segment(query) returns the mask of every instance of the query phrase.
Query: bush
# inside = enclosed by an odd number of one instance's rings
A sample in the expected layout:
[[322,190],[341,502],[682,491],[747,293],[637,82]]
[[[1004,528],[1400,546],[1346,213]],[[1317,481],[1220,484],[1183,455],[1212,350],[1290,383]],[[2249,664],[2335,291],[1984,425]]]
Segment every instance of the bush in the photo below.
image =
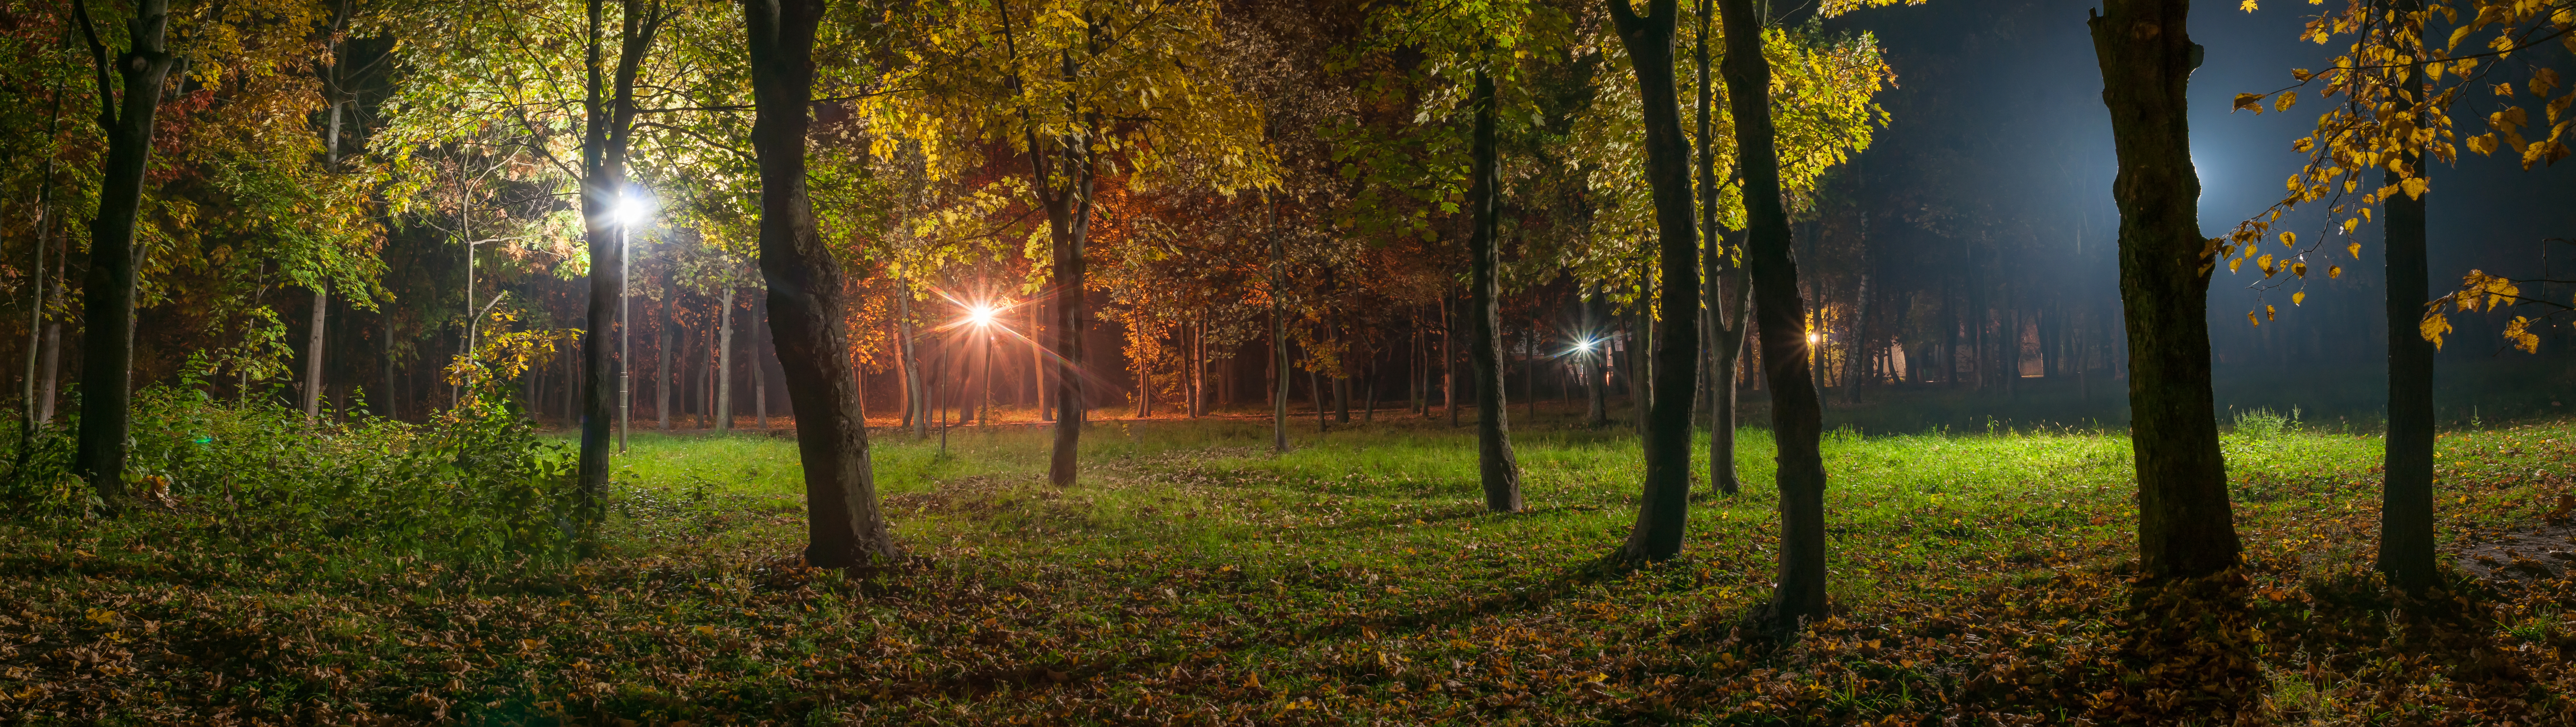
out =
[[[465,563],[491,563],[521,558],[568,560],[584,519],[575,484],[576,456],[562,445],[539,442],[531,425],[504,403],[477,398],[423,426],[372,417],[344,423],[307,423],[302,413],[257,396],[243,402],[218,402],[198,390],[155,387],[138,393],[133,410],[132,446],[125,478],[138,507],[176,511],[188,522],[247,548],[292,545],[311,550],[363,550]],[[94,489],[70,474],[72,427],[45,427],[29,439],[0,498],[21,518],[92,518],[102,512]]]

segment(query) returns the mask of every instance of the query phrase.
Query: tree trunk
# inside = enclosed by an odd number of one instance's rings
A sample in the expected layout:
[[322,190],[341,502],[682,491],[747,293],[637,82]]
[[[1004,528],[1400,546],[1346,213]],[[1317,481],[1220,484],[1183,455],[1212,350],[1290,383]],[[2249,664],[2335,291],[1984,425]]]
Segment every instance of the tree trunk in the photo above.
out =
[[[769,430],[765,364],[766,358],[761,355],[766,337],[766,296],[753,299],[753,339],[749,350],[750,364],[749,371],[751,378],[757,427],[764,431]],[[864,408],[864,378],[854,378],[853,383]],[[863,377],[864,373],[854,362],[852,377]]]
[[[1270,281],[1272,364],[1276,368],[1277,390],[1274,397],[1274,415],[1273,420],[1274,452],[1283,454],[1289,451],[1285,422],[1291,381],[1289,350],[1286,335],[1284,301],[1284,248],[1274,229],[1265,229],[1270,255]],[[1275,216],[1268,217],[1269,227],[1275,228]],[[1271,208],[1265,194],[1264,208]]]
[[1619,555],[1631,562],[1666,560],[1679,553],[1686,530],[1688,512],[1692,379],[1697,376],[1698,336],[1694,321],[1698,315],[1699,241],[1691,179],[1691,147],[1680,120],[1673,58],[1678,10],[1676,0],[1650,0],[1646,17],[1634,15],[1627,0],[1610,0],[1611,13],[1637,76],[1643,109],[1647,174],[1656,213],[1658,261],[1661,269],[1660,312],[1652,338],[1648,418],[1644,447],[1647,469],[1637,521]]
[[[2426,199],[2399,194],[2386,199],[2385,260],[2387,283],[2385,302],[2388,332],[2388,428],[2384,451],[2381,538],[2375,563],[2394,589],[2420,594],[2436,583],[2432,486],[2435,437],[2433,382],[2435,346],[2419,334],[2423,303],[2429,295],[2427,249]],[[2421,102],[2422,82],[2414,66],[2402,69],[2399,84],[2413,102]],[[2409,171],[2422,172],[2420,150],[2410,145],[2401,161]],[[2401,15],[2419,10],[2419,0],[2394,0],[2385,4]],[[2405,176],[2398,171],[2385,172],[2385,185],[2397,186]]]
[[760,265],[766,279],[773,337],[778,343],[806,482],[810,543],[805,554],[808,566],[846,568],[899,555],[878,507],[862,408],[850,375],[846,329],[845,278],[839,261],[816,232],[807,190],[805,160],[814,64],[811,51],[824,8],[822,0],[746,0],[747,42],[757,109],[751,136],[761,172]]
[[1443,405],[1450,427],[1455,428],[1459,423],[1460,414],[1457,402],[1457,391],[1459,384],[1457,377],[1457,352],[1455,342],[1458,325],[1455,301],[1443,299],[1442,304],[1443,325],[1441,341],[1442,359],[1442,387]]
[[1498,220],[1501,182],[1496,139],[1496,90],[1488,71],[1476,72],[1474,94],[1473,169],[1468,201],[1473,224],[1468,246],[1472,273],[1468,315],[1471,320],[1469,348],[1474,364],[1480,482],[1489,512],[1517,512],[1523,508],[1520,474],[1509,436],[1500,327]]
[[[169,0],[136,0],[127,49],[110,62],[110,49],[101,42],[84,3],[75,3],[99,82],[100,123],[109,147],[100,172],[88,270],[84,283],[84,344],[81,410],[74,473],[88,482],[110,510],[121,510],[128,504],[124,484],[131,397],[129,378],[133,354],[133,320],[138,271],[135,229],[153,138],[158,103],[175,60],[165,47]],[[112,70],[127,92],[120,98],[107,80]]]
[[1719,294],[1712,299],[1728,304],[1723,311],[1712,308],[1711,318],[1724,316],[1727,322],[1717,327],[1714,348],[1714,411],[1710,444],[1710,478],[1720,492],[1730,496],[1739,492],[1741,486],[1735,460],[1736,442],[1737,379],[1745,342],[1752,299],[1752,287],[1740,268],[1724,272],[1713,289]]
[[1778,447],[1777,485],[1780,491],[1781,553],[1775,590],[1759,614],[1771,629],[1788,630],[1826,616],[1823,492],[1827,484],[1820,453],[1821,403],[1807,363],[1812,354],[1805,332],[1806,307],[1798,291],[1798,273],[1786,211],[1782,205],[1774,127],[1767,92],[1771,76],[1751,0],[1717,0],[1727,49],[1720,71],[1728,88],[1748,215],[1746,267],[1758,306],[1762,366],[1770,387],[1772,424]]
[[736,288],[728,282],[720,296],[713,379],[715,385],[714,430],[719,433],[730,432],[734,412],[732,398],[732,346],[734,335],[732,324]]
[[617,202],[626,189],[625,160],[635,114],[632,91],[644,57],[660,24],[658,9],[648,13],[642,0],[623,0],[618,59],[610,79],[601,78],[603,0],[587,2],[589,39],[586,45],[587,76],[580,208],[590,257],[586,326],[582,332],[581,353],[583,358],[581,435],[579,461],[580,511],[577,516],[584,557],[593,553],[595,528],[604,515],[616,417],[616,362],[612,355],[615,318],[626,280],[617,273],[626,269],[623,222],[617,219]]
[[671,407],[674,383],[672,361],[681,345],[675,310],[677,287],[672,284],[675,274],[666,272],[666,283],[657,333],[656,376],[656,409],[659,430],[668,433],[671,429]]
[[2140,515],[2139,540],[2142,569],[2150,579],[2203,576],[2238,564],[2240,544],[2234,529],[2213,410],[2205,302],[2213,251],[2196,218],[2200,187],[2190,156],[2185,86],[2203,51],[2185,35],[2188,0],[2112,0],[2089,23],[2104,81],[2119,165],[2113,193],[2122,216],[2119,238],[2122,295],[2131,354],[2130,396]]
[[305,368],[303,380],[301,406],[308,424],[317,420],[320,409],[320,396],[323,385],[323,357],[328,304],[327,286],[313,287],[312,308],[309,323],[308,340],[305,349]]

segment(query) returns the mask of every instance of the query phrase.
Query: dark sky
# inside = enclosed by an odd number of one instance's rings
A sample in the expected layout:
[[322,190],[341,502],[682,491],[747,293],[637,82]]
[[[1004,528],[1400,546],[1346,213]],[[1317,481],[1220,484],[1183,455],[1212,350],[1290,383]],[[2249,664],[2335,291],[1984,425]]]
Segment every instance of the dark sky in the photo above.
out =
[[[1985,212],[2027,226],[2056,251],[2034,272],[2091,295],[2116,295],[2116,215],[2108,193],[2116,166],[2098,70],[2085,22],[2093,3],[2022,0],[1934,0],[1928,5],[1860,11],[1832,25],[1876,33],[1899,76],[1900,87],[1882,97],[1895,118],[1859,165],[1905,166],[1901,157],[1916,156],[1910,177],[1898,175],[1861,193],[1894,199],[1927,186],[1954,185],[1943,194],[1977,199]],[[2284,180],[2305,158],[2290,148],[2324,109],[2313,90],[2289,113],[2229,112],[2235,93],[2271,91],[2291,83],[2289,68],[2323,68],[2330,48],[2295,40],[2308,15],[2327,9],[2296,0],[2265,0],[2263,9],[2250,15],[2227,0],[2194,3],[2191,34],[2208,52],[2190,84],[2194,156],[2203,187],[2201,220],[2204,232],[2216,237],[2280,198]],[[2230,397],[2227,378],[2266,382],[2299,379],[2301,384],[2264,386],[2293,396],[2317,393],[2314,387],[2347,388],[2380,374],[2384,349],[2379,231],[2367,224],[2358,235],[2365,248],[2356,262],[2333,243],[2329,261],[2355,273],[2332,284],[2313,284],[2303,307],[2291,312],[2285,290],[2269,297],[2285,314],[2262,332],[2245,326],[2244,312],[2261,304],[2247,288],[2260,274],[2218,272],[2211,290],[2212,337],[2221,361],[2221,404]],[[2440,294],[2472,267],[2524,277],[2538,273],[2542,238],[2576,238],[2576,160],[2526,172],[2514,161],[2465,154],[2458,167],[2436,167],[2429,216],[2434,291]],[[2445,380],[2455,387],[2482,370],[2472,359],[2494,359],[2492,328],[2473,328],[2446,350]],[[2232,366],[2260,335],[2314,338],[2307,355]],[[2482,93],[2454,111],[2463,136],[2482,132],[2491,105]],[[2321,225],[2309,215],[2285,220],[2284,227],[2309,238]],[[2576,268],[2576,246],[2559,245],[2557,272]],[[2560,336],[2556,350],[2576,349],[2576,336]],[[2561,51],[2547,60],[2566,72],[2571,66]],[[1932,149],[1943,150],[1936,165],[1919,161]],[[2348,376],[2308,376],[2321,369]]]

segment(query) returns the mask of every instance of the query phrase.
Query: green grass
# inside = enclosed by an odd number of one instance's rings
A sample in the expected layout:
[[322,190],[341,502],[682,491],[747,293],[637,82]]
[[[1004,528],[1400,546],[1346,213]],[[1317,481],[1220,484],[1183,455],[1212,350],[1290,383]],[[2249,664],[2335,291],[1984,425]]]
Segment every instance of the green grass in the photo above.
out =
[[[884,429],[872,433],[880,495],[910,561],[846,579],[795,567],[805,525],[793,439],[761,435],[640,434],[623,460],[609,555],[571,569],[466,570],[413,562],[319,574],[205,544],[153,538],[191,518],[187,511],[107,522],[0,523],[0,644],[0,702],[39,721],[184,722],[223,710],[264,720],[351,721],[364,714],[488,723],[611,722],[1475,724],[1486,723],[1922,724],[1950,719],[2120,722],[2172,718],[2171,678],[2121,650],[2134,505],[2129,444],[2122,433],[2057,429],[1826,438],[1833,619],[1788,648],[1746,639],[1732,625],[1767,595],[1777,540],[1767,432],[1744,431],[1741,495],[1695,492],[1687,548],[1675,562],[1630,571],[1601,564],[1631,523],[1642,466],[1632,428],[1587,429],[1550,410],[1514,431],[1530,512],[1483,513],[1470,432],[1400,414],[1318,435],[1312,417],[1296,420],[1295,452],[1273,456],[1266,420],[1098,421],[1086,431],[1079,486],[1045,485],[1046,432],[1028,427],[951,430],[945,446]],[[2276,721],[2336,723],[2543,722],[2570,714],[2573,591],[2566,581],[2460,583],[2461,608],[2408,618],[2363,576],[2375,538],[2377,437],[2301,427],[2252,422],[2225,437],[2239,529],[2247,546],[2248,627],[2227,632],[2268,679],[2250,709]],[[2440,516],[2447,549],[2530,531],[2563,484],[2576,426],[2552,424],[2444,434]]]

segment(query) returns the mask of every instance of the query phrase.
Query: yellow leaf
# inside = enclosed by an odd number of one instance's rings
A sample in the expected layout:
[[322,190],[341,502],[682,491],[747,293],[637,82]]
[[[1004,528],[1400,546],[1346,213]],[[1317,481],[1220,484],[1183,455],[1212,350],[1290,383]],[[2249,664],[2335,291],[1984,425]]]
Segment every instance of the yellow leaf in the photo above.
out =
[[2401,186],[2410,199],[2420,199],[2429,186],[2427,180],[2419,177],[2411,177],[2403,180]]
[[2260,256],[2257,260],[2258,268],[2268,276],[2273,273],[2273,257],[2267,254]]
[[2275,318],[2276,310],[2273,306],[2267,304],[2264,308],[2265,320],[2272,320]]
[[2258,115],[2264,111],[2261,102],[2263,94],[2251,93],[2240,93],[2236,96],[2232,110],[2252,110]]
[[2254,311],[2249,310],[2246,316],[2251,326],[2259,327],[2261,322]]
[[2330,266],[2328,273],[2329,278],[2332,279],[2339,278],[2341,271],[2339,266]]
[[2274,110],[2284,112],[2288,110],[2295,104],[2297,97],[2297,91],[2288,91],[2283,93],[2275,99],[2274,106]]
[[2346,218],[2343,225],[2344,231],[2347,235],[2354,233],[2362,221],[2358,218]]
[[[2306,266],[2302,261],[2298,263],[2293,263],[2291,267],[2294,275],[2301,278],[2305,278]],[[2296,304],[2295,298],[2293,303]]]
[[2250,13],[2257,11],[2257,0],[2244,0],[2240,5],[2240,9],[2245,12]]
[[2529,318],[2518,316],[2508,322],[2503,334],[2507,338],[2514,342],[2515,346],[2527,353],[2537,353],[2539,338],[2528,331]]
[[2292,294],[2291,299],[2294,305],[2295,306],[2303,304],[2304,295],[2304,291],[2297,291]]
[[2284,231],[2280,235],[2281,243],[2286,247],[2291,247],[2295,246],[2296,238],[2295,232]]
[[2444,335],[2452,330],[2446,316],[2436,312],[2428,314],[2419,324],[2419,335],[2425,340],[2432,342],[2436,345],[2437,350],[2441,348],[2444,341]]

